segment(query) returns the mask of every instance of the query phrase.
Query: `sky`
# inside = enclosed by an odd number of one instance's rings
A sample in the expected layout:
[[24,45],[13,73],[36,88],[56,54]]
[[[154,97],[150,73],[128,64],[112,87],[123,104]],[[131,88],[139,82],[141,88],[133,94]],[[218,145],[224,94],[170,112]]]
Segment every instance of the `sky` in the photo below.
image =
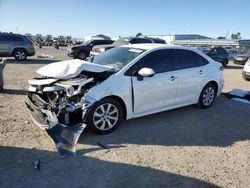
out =
[[124,36],[133,36],[140,32],[145,35],[199,34],[215,38],[219,36],[229,36],[233,33],[240,32],[242,37],[250,39],[250,0],[0,0],[0,31],[5,32],[40,34],[44,35],[51,34],[55,36],[62,35],[70,35],[74,37],[82,37],[86,35],[97,34],[102,33],[111,37]]

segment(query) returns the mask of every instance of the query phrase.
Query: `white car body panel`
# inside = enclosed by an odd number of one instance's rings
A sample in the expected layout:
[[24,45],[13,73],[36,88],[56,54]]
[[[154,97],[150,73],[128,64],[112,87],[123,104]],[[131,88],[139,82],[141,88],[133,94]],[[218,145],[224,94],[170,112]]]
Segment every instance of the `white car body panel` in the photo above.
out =
[[28,83],[31,85],[48,85],[52,83],[57,81],[59,79],[43,79],[39,80],[28,80]]
[[[130,119],[164,111],[188,105],[194,104],[198,102],[201,91],[208,82],[215,81],[218,85],[218,89],[217,96],[220,95],[224,85],[223,72],[219,71],[221,64],[210,58],[198,50],[192,50],[204,57],[210,62],[208,65],[202,67],[198,67],[190,69],[186,69],[164,73],[156,74],[152,77],[147,77],[142,80],[144,81],[137,81],[136,77],[132,78],[128,76],[124,76],[124,73],[135,63],[140,59],[149,53],[155,50],[165,48],[186,49],[188,48],[168,45],[154,44],[147,45],[145,44],[138,44],[134,45],[126,45],[126,47],[132,47],[148,50],[139,56],[117,73],[98,85],[90,89],[90,90],[86,95],[96,100],[100,100],[103,98],[111,96],[116,96],[123,100],[126,107],[127,114],[126,119]],[[168,80],[172,75],[176,75],[176,79],[172,84]],[[202,75],[201,76],[199,70],[203,70]],[[172,93],[167,96],[163,94],[167,93]],[[195,74],[198,76],[192,77],[191,75]],[[163,83],[163,77],[167,79]],[[175,94],[177,95],[171,100]],[[132,93],[132,92],[134,92],[134,97]]]
[[69,60],[52,63],[41,68],[37,70],[37,73],[40,75],[45,76],[50,78],[61,79],[66,80],[75,77],[81,73],[84,70],[92,72],[103,72],[109,70],[110,70],[110,68],[100,65],[77,59],[73,59],[75,60]]
[[249,58],[245,65],[243,70],[247,73],[246,74],[250,75],[250,61]]
[[[217,95],[219,95],[224,85],[223,72],[219,71],[221,64],[213,60],[198,50],[194,50],[184,47],[174,46],[163,44],[137,44],[135,45],[126,45],[126,47],[142,49],[147,50],[140,55],[118,72],[93,87],[86,93],[85,98],[90,98],[94,101],[98,101],[106,97],[118,97],[124,102],[126,109],[126,119],[129,119],[163,111],[187,105],[193,104],[198,102],[199,96],[202,89],[208,82],[213,81],[218,84],[218,90]],[[205,66],[168,72],[155,74],[153,77],[144,77],[142,81],[138,81],[137,77],[125,76],[124,73],[140,59],[149,53],[159,49],[184,49],[193,51],[199,54],[209,61],[209,64]],[[108,67],[80,60],[69,60],[50,64],[42,68],[37,71],[38,74],[56,79],[61,79],[66,80],[74,77],[80,74],[84,70],[94,72],[103,72],[111,69]],[[175,79],[171,81],[171,76],[175,76]],[[200,70],[202,70],[202,74],[200,74]]]
[[134,114],[138,114],[161,108],[165,106],[168,106],[174,104],[175,100],[177,84],[177,80],[171,81],[170,78],[173,74],[170,72],[165,72],[167,73],[162,73],[156,74],[152,77],[146,77],[141,81],[137,80],[137,77],[133,77],[132,79],[134,95]]

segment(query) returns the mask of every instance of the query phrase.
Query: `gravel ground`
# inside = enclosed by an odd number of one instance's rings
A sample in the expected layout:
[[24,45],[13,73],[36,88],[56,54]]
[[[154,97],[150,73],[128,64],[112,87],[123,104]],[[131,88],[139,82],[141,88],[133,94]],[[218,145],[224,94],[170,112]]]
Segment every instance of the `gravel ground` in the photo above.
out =
[[[250,106],[239,102],[235,102],[226,98],[222,95],[217,99],[211,108],[203,110],[190,106],[156,114],[123,122],[121,126],[114,132],[108,135],[98,136],[85,130],[77,146],[77,159],[59,159],[52,142],[45,132],[35,126],[28,116],[24,102],[28,85],[27,80],[32,78],[36,75],[35,71],[40,67],[56,60],[69,59],[66,54],[66,48],[58,50],[48,47],[37,50],[37,54],[47,54],[55,56],[54,60],[31,58],[21,63],[10,58],[4,71],[5,83],[5,90],[0,91],[0,130],[1,134],[0,141],[0,187],[54,187],[150,187],[242,187],[246,188],[250,187]],[[230,62],[229,66],[224,70],[225,82],[224,92],[228,92],[233,88],[239,88],[250,91],[250,83],[243,80],[241,76],[242,66],[235,65]],[[36,171],[32,165],[38,158],[41,162],[41,169]],[[110,149],[103,149],[96,142],[104,143]]]

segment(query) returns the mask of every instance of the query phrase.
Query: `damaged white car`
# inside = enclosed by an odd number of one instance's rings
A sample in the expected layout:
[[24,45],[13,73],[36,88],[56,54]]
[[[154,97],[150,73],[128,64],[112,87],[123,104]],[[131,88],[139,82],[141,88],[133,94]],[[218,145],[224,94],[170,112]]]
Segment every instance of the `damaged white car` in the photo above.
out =
[[223,68],[221,64],[213,60],[201,52],[188,48],[175,46],[156,44],[138,44],[119,47],[109,50],[97,56],[90,62],[79,60],[75,60],[63,61],[50,64],[43,67],[36,72],[41,75],[33,80],[28,80],[30,85],[28,95],[27,105],[33,121],[42,128],[49,129],[59,124],[66,127],[74,126],[80,124],[85,124],[92,130],[100,134],[105,134],[110,132],[117,128],[120,123],[122,118],[129,119],[163,111],[191,104],[197,104],[203,108],[209,107],[217,96],[221,93],[224,83],[223,74]]

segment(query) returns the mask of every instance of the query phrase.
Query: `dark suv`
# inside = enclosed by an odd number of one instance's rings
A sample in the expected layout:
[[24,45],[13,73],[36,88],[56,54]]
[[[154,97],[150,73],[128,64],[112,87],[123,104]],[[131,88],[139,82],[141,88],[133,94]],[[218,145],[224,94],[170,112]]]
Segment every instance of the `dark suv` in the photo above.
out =
[[89,57],[90,52],[95,45],[110,44],[111,44],[115,41],[111,40],[103,40],[99,39],[101,40],[91,40],[84,42],[80,45],[74,46],[68,49],[69,53],[68,51],[68,56],[75,58],[77,58],[83,60],[87,58],[88,57]]
[[9,57],[13,56],[16,60],[22,61],[26,59],[28,57],[26,56],[31,56],[35,55],[35,51],[33,42],[26,36],[18,34],[6,33],[0,33],[0,56],[3,57]]
[[209,52],[208,50],[207,55],[216,61],[220,62],[223,66],[226,66],[228,64],[229,60],[229,54],[225,48],[221,47],[216,47],[212,48]]
[[108,45],[98,45],[94,47],[90,53],[90,56],[95,56],[103,52],[112,48],[128,44],[132,44],[147,43],[159,43],[166,44],[166,42],[164,40],[156,38],[136,37],[133,37],[129,38],[120,38],[112,44]]

